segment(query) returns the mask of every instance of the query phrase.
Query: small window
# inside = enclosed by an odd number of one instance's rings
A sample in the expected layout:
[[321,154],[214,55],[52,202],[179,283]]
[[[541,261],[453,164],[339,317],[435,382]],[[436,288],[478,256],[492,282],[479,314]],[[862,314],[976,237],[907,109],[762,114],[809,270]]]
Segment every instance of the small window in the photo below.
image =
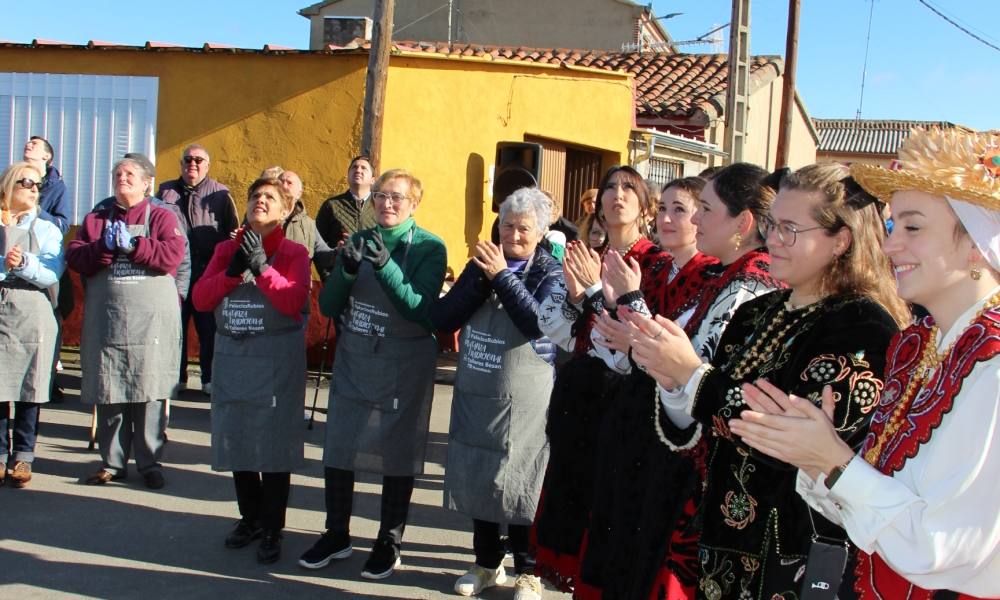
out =
[[683,177],[683,163],[678,161],[674,161],[657,158],[651,158],[649,161],[649,174],[647,179],[655,184],[658,188],[662,188],[666,183],[678,178]]
[[0,72],[0,164],[7,165],[21,158],[24,144],[32,135],[42,136],[52,144],[55,154],[53,164],[65,180],[71,200],[71,222],[78,225],[95,204],[112,194],[110,169],[113,163],[127,152],[143,152],[155,163],[155,142],[158,78],[70,74],[23,73]]

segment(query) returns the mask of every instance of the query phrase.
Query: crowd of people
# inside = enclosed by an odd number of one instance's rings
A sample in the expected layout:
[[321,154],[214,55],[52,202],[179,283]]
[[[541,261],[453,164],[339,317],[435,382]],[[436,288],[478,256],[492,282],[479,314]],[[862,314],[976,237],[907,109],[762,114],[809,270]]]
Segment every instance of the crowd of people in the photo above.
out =
[[771,172],[743,162],[674,180],[654,192],[631,166],[613,167],[580,198],[582,217],[572,224],[550,193],[525,187],[502,199],[491,239],[480,240],[458,278],[448,287],[445,243],[415,220],[425,189],[414,173],[398,168],[378,174],[367,156],[354,157],[347,170],[348,191],[324,201],[314,221],[306,212],[302,180],[292,171],[270,166],[249,187],[245,210],[238,210],[226,187],[209,176],[210,152],[198,143],[183,149],[180,177],[153,190],[155,168],[143,154],[127,154],[112,169],[114,195],[89,212],[64,251],[68,201],[47,141],[34,137],[0,179],[4,265],[0,278],[0,370],[0,484],[29,485],[41,405],[51,396],[61,320],[59,282],[68,266],[84,281],[81,401],[94,405],[101,467],[84,480],[93,486],[126,479],[130,455],[147,488],[165,486],[161,465],[171,398],[187,381],[186,324],[196,324],[203,389],[211,396],[211,468],[232,473],[239,519],[223,544],[234,550],[256,542],[259,563],[279,561],[292,473],[304,464],[305,335],[313,264],[321,277],[320,311],[337,328],[323,456],[326,517],[322,533],[297,561],[305,569],[321,569],[352,554],[351,520],[356,473],[382,475],[380,526],[361,576],[383,580],[399,566],[415,477],[424,473],[439,335],[459,333],[442,504],[472,521],[472,566],[454,584],[455,593],[469,597],[506,582],[504,558],[513,554],[515,600],[540,600],[545,582],[580,599],[723,600],[1000,598],[1000,368],[1000,136],[934,128],[913,130],[899,150],[898,168],[820,164]]

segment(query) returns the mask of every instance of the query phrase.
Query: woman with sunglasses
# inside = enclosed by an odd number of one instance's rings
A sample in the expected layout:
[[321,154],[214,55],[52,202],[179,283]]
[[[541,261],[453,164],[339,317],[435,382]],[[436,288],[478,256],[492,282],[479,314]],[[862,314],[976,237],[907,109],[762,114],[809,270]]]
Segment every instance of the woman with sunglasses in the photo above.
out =
[[[42,174],[28,162],[15,162],[0,175],[0,248],[3,264],[0,274],[0,354],[4,357],[0,367],[0,485],[9,479],[12,487],[22,488],[31,480],[41,404],[49,401],[50,378],[57,353],[57,328],[50,291],[58,281],[64,269],[62,234],[57,226],[38,217],[39,190]],[[12,424],[13,436],[8,435]]]
[[[697,428],[681,431],[653,427],[659,411],[656,382],[641,369],[632,369],[615,400],[617,427],[607,427],[601,453],[603,459],[591,523],[591,536],[583,563],[582,590],[595,598],[598,590],[609,597],[640,597],[682,599],[693,597],[698,578],[698,528],[694,515],[699,503],[706,447]],[[657,224],[666,234],[661,241],[681,260],[692,255],[685,233],[694,233],[696,255],[690,258],[650,306],[655,314],[677,321],[692,337],[692,344],[704,361],[712,359],[720,336],[741,304],[781,286],[768,272],[770,261],[759,231],[775,194],[768,172],[744,162],[721,169],[697,192],[693,215],[683,210],[687,205],[681,187],[668,187],[660,199],[667,212],[659,215]],[[595,343],[611,346],[627,357],[633,335],[627,321],[600,315],[596,329]],[[628,270],[619,260],[607,263],[604,278],[621,290],[635,290],[634,284],[627,283]],[[618,313],[619,319],[633,310],[649,316],[650,311],[643,302],[628,301],[634,291],[620,299],[625,305]]]
[[742,304],[720,339],[712,361],[705,363],[693,350],[684,331],[670,320],[628,315],[638,330],[632,343],[633,356],[663,387],[683,387],[683,395],[663,398],[665,412],[675,428],[700,426],[710,432],[701,518],[699,591],[705,597],[719,599],[765,599],[798,597],[804,582],[817,575],[805,566],[812,542],[821,538],[843,545],[843,531],[812,512],[795,493],[795,469],[747,447],[732,435],[726,423],[746,406],[743,390],[748,383],[766,389],[773,385],[817,402],[825,386],[831,387],[838,401],[834,418],[839,438],[856,445],[867,431],[867,417],[880,396],[886,348],[892,336],[910,318],[906,306],[895,294],[889,264],[879,250],[885,233],[874,197],[864,192],[848,176],[845,168],[835,165],[811,165],[784,178],[764,225],[773,275],[790,286]]
[[379,532],[361,575],[371,580],[389,577],[400,563],[400,549],[407,518],[415,475],[422,474],[428,435],[437,349],[429,313],[439,295],[446,271],[446,250],[442,240],[416,225],[414,214],[423,198],[422,182],[405,169],[387,170],[375,184],[373,196],[377,225],[354,235],[346,242],[319,299],[323,314],[340,322],[332,380],[323,460],[326,496],[326,533],[300,558],[299,565],[315,570],[352,554],[350,523],[356,470],[382,475],[381,520]]
[[1000,513],[995,495],[1000,487],[1000,210],[1000,137],[954,130],[914,130],[899,149],[900,171],[856,164],[851,171],[864,188],[891,203],[895,227],[883,249],[894,267],[900,297],[924,307],[930,314],[895,337],[889,350],[884,393],[872,407],[871,429],[861,446],[845,443],[837,432],[833,396],[826,389],[820,409],[792,389],[743,387],[749,410],[730,424],[732,432],[756,450],[798,468],[798,491],[819,514],[844,527],[857,549],[855,567],[845,580],[841,598],[855,591],[863,598],[963,598],[1000,598]]

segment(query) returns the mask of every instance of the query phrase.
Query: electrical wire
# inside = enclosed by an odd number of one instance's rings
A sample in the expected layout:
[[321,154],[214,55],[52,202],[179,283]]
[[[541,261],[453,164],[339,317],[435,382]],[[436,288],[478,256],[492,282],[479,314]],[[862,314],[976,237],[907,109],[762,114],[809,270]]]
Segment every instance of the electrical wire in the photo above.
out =
[[860,120],[862,112],[863,100],[866,80],[870,41],[874,6],[875,0],[870,0],[871,3],[866,41],[865,52],[863,67],[860,90],[859,104],[856,116],[856,120]]
[[990,42],[974,33],[945,14],[925,0],[916,0],[920,3],[936,14],[947,22],[968,35],[974,39],[995,50],[1000,51],[1000,47]]

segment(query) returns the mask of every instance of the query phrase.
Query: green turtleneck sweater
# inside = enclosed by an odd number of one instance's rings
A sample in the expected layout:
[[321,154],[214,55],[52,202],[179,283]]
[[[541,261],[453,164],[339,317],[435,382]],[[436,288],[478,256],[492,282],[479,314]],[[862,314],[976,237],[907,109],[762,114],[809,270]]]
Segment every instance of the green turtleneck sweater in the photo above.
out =
[[[375,272],[375,277],[396,309],[407,319],[422,324],[429,332],[434,330],[429,319],[430,308],[440,293],[446,270],[446,250],[442,239],[417,226],[412,217],[392,228],[374,227],[353,235],[350,241],[356,243],[359,236],[366,240],[370,239],[374,231],[379,231],[390,254],[390,261],[380,270]],[[346,306],[356,277],[345,273],[339,255],[334,270],[326,282],[319,298],[319,305],[323,314],[331,318],[337,319]],[[408,234],[413,229],[413,236],[408,253],[405,247]],[[402,267],[404,253],[406,257],[405,271]]]

